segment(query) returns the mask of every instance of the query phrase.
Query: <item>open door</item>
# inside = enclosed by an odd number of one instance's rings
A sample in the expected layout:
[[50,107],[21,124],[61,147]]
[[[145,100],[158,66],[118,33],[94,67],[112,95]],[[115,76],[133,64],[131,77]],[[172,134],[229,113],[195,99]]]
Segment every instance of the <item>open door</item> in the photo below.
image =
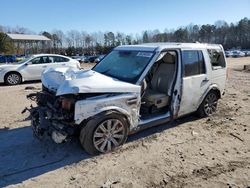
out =
[[140,112],[141,117],[139,125],[144,128],[153,126],[168,122],[173,119],[177,118],[180,107],[181,96],[182,88],[182,71],[180,51],[179,49],[166,49],[160,53],[158,57],[155,61],[151,66],[147,74],[144,78],[146,81],[146,88],[142,97],[142,102]]
[[177,54],[176,74],[176,78],[174,80],[172,91],[172,98],[170,107],[171,109],[171,113],[172,119],[176,119],[178,117],[178,113],[180,109],[181,98],[182,94],[182,68],[181,57],[180,50],[176,50],[178,55]]

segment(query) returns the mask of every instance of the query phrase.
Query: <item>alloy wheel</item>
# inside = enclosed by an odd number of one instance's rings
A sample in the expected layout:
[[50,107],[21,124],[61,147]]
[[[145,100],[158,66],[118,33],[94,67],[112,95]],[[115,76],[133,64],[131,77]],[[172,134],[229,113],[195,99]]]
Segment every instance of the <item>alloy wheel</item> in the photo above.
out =
[[212,93],[208,94],[205,100],[204,109],[205,113],[208,115],[210,115],[216,111],[217,105],[218,100],[216,95],[215,93]]
[[19,83],[20,81],[20,77],[16,74],[9,74],[7,77],[7,82],[12,85],[15,85]]
[[126,131],[124,126],[125,126],[120,120],[116,119],[108,119],[99,124],[94,133],[93,138],[93,142],[96,149],[101,152],[104,153],[111,151],[115,148],[122,144],[123,141],[126,136]]

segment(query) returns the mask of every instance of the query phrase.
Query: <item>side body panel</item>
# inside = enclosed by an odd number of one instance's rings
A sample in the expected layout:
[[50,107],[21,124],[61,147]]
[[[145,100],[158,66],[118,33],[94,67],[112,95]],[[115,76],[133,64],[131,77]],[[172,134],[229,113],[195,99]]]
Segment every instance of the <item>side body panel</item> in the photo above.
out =
[[[180,111],[178,115],[178,116],[182,116],[186,114],[188,114],[197,110],[197,107],[200,101],[200,99],[207,90],[209,86],[211,83],[211,67],[209,57],[207,51],[204,49],[200,49],[201,51],[202,51],[205,63],[205,70],[206,68],[205,74],[194,75],[192,76],[184,77],[184,73],[183,76],[183,81],[182,98],[180,107]],[[183,67],[183,71],[184,69],[184,65],[182,65]],[[199,49],[195,49],[195,50],[199,50]]]
[[212,68],[211,81],[212,83],[211,84],[217,85],[218,89],[221,91],[221,95],[224,92],[226,83],[227,66],[226,59],[223,47],[221,46],[220,46],[223,52],[224,57],[225,61],[225,67],[216,68]]
[[114,110],[119,112],[124,115],[125,115],[129,122],[130,126],[130,130],[134,129],[138,125],[139,119],[139,109],[141,97],[140,99],[140,93],[129,93],[127,94],[120,94],[113,96],[106,95],[95,97],[90,98],[82,100],[76,102],[75,107],[75,115],[74,119],[76,124],[80,124],[81,123],[85,120],[98,114],[107,111]]
[[[183,77],[183,92],[182,99],[179,116],[182,116],[196,111],[203,100],[210,90],[215,89],[219,90],[221,94],[224,92],[226,81],[226,67],[214,68],[212,66],[209,55],[206,48],[202,50],[203,54],[205,63],[206,71],[206,72],[207,73],[188,77]],[[219,49],[219,48],[223,50],[224,53],[224,51],[222,46],[218,46],[215,48]],[[224,54],[223,54],[225,59],[226,59]]]

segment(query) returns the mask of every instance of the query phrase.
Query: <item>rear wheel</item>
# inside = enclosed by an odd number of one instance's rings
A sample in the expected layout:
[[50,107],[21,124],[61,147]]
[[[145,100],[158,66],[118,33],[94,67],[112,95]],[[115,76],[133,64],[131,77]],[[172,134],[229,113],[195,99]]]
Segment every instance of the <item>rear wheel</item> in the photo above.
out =
[[20,84],[22,79],[21,80],[21,76],[20,74],[15,72],[10,72],[12,73],[8,73],[5,77],[5,84],[10,85],[15,85]]
[[206,117],[212,114],[216,111],[217,107],[218,100],[218,96],[215,92],[211,91],[210,91],[205,98],[201,104],[197,111],[198,116],[201,117]]
[[113,114],[102,114],[97,116],[88,122],[86,126],[81,130],[80,136],[80,140],[81,144],[87,153],[91,154],[106,153],[112,151],[121,145],[126,141],[128,133],[128,125],[126,119],[121,115],[115,113]]

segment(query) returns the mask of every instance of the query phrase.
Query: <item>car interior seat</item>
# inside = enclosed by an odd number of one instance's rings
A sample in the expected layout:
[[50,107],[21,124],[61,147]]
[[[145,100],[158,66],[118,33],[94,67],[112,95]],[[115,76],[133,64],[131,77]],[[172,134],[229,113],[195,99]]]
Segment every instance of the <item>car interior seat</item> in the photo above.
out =
[[163,58],[159,60],[159,65],[154,73],[152,78],[150,82],[150,87],[146,89],[145,94],[143,97],[143,101],[147,107],[151,108],[158,109],[162,108],[168,105],[171,94],[171,91],[173,79],[175,72],[175,62],[176,56],[174,52],[167,52],[163,57]]

